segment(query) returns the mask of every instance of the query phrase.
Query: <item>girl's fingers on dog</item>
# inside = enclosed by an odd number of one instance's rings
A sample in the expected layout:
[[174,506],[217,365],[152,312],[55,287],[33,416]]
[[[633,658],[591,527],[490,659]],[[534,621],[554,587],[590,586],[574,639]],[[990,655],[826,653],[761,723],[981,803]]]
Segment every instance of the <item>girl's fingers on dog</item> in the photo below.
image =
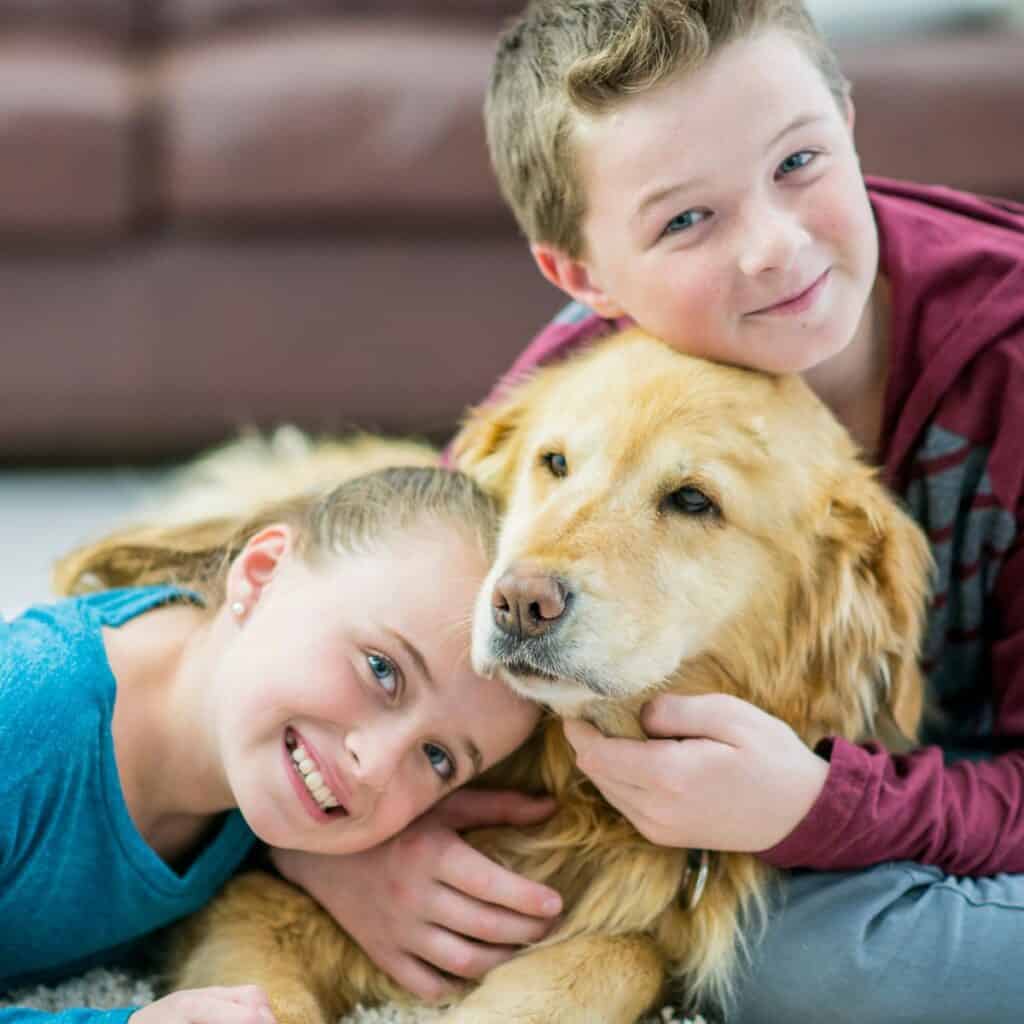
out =
[[395,981],[414,996],[428,1003],[434,1003],[457,992],[458,986],[437,969],[418,957],[415,953],[411,952],[392,961],[378,965]]
[[538,941],[546,936],[555,923],[552,919],[522,914],[465,895],[447,886],[439,886],[434,889],[435,895],[429,916],[433,923],[456,934],[481,942],[497,945],[522,945]]
[[517,874],[499,865],[466,843],[462,843],[451,849],[443,860],[438,879],[458,892],[482,901],[504,907],[517,913],[547,918],[555,916],[561,909],[561,897],[555,890]]
[[445,928],[432,927],[427,941],[420,944],[425,948],[418,954],[432,965],[457,979],[477,980],[499,964],[505,962],[520,950],[515,946],[501,946],[474,942]]
[[532,796],[513,790],[462,789],[446,799],[439,808],[441,820],[449,827],[458,830],[495,825],[527,825],[539,823],[549,817],[557,807],[553,798]]

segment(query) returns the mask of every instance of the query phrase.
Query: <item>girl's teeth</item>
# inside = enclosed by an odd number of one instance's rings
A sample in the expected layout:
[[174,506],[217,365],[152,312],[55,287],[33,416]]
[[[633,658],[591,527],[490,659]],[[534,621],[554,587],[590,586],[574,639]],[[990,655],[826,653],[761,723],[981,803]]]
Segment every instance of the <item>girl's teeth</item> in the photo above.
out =
[[308,752],[301,745],[295,747],[290,753],[293,761],[308,790],[321,807],[325,810],[341,806],[325,783],[322,775],[315,770],[315,762],[308,756]]

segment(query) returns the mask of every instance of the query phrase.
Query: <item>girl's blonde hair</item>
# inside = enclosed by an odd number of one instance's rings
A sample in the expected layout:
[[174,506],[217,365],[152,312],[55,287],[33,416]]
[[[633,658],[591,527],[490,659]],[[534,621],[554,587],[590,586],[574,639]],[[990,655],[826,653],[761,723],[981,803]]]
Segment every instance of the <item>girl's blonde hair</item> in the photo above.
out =
[[53,576],[58,593],[70,595],[121,587],[174,584],[196,592],[211,609],[224,603],[227,571],[250,537],[271,524],[284,523],[295,529],[297,554],[312,565],[331,555],[364,552],[406,529],[432,520],[468,530],[489,562],[494,554],[499,516],[496,504],[465,474],[434,467],[392,467],[345,481],[331,490],[294,495],[265,505],[244,516],[214,518],[177,525],[152,525],[123,529],[75,551],[58,562]]
[[531,0],[524,12],[500,37],[485,105],[485,120],[490,157],[502,192],[528,241],[549,243],[576,259],[584,256],[583,222],[587,210],[574,142],[575,128],[579,118],[599,116],[614,109],[625,97],[645,91],[672,77],[697,70],[729,43],[772,28],[787,32],[815,64],[844,114],[850,88],[835,57],[800,0]]

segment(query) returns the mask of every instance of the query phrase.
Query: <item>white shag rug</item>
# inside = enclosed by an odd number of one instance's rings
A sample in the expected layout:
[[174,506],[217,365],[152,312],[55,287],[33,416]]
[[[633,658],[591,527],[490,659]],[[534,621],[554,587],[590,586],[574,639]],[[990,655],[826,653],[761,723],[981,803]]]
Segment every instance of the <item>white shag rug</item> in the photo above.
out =
[[[154,986],[146,976],[115,969],[97,968],[83,975],[52,986],[40,986],[0,995],[0,1008],[7,1006],[27,1007],[52,1012],[73,1007],[104,1009],[145,1005],[155,999]],[[412,1009],[391,1005],[377,1008],[357,1008],[338,1024],[434,1024],[442,1019],[441,1012],[424,1008]],[[702,1017],[685,1018],[667,1007],[647,1019],[647,1024],[707,1024]]]

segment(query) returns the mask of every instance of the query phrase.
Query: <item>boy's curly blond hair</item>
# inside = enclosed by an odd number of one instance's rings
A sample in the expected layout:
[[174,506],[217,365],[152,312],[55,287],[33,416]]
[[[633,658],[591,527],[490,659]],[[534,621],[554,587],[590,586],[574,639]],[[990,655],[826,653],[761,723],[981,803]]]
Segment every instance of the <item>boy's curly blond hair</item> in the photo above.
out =
[[800,0],[531,0],[524,12],[500,37],[485,106],[485,118],[490,156],[502,191],[528,241],[548,243],[577,259],[584,251],[582,225],[587,206],[573,143],[576,118],[604,114],[624,97],[647,90],[672,76],[696,70],[727,43],[773,27],[789,32],[819,69],[837,102],[843,110],[850,90],[832,53]]

